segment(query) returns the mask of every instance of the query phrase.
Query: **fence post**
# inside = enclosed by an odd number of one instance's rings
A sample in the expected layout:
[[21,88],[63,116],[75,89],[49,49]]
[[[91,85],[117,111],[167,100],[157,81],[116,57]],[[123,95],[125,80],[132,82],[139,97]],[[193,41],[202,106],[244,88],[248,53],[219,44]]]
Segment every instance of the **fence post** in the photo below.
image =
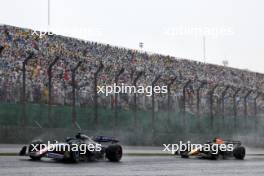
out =
[[203,86],[207,84],[207,82],[206,81],[202,81],[202,82],[199,86],[196,91],[197,100],[196,104],[197,102],[196,107],[197,105],[197,114],[199,118],[200,115],[200,89],[204,87]]
[[244,116],[247,117],[247,100],[248,96],[252,93],[252,90],[249,90],[244,97]]
[[[136,130],[138,125],[137,122],[138,121],[137,118],[137,93],[134,93],[134,129]],[[143,74],[145,72],[141,71],[137,74],[137,75],[135,79],[133,80],[133,84],[135,87],[137,91],[137,82]]]
[[76,111],[76,85],[75,80],[76,72],[81,65],[82,63],[82,61],[79,61],[77,65],[71,70],[72,74],[71,77],[72,75],[72,100],[73,98],[72,103],[72,122],[73,128],[77,128],[77,124]]
[[227,92],[230,87],[231,86],[226,86],[224,90],[221,95],[221,100],[222,108],[221,106],[222,114],[223,119],[225,116],[225,104],[224,99]]
[[29,60],[33,58],[34,55],[31,51],[23,62],[22,72],[23,76],[22,81],[22,98],[21,96],[22,104],[22,115],[21,126],[23,127],[27,125],[26,109],[26,66]]
[[186,90],[187,86],[191,83],[191,80],[189,80],[184,84],[183,88],[183,92],[182,103],[182,109],[181,107],[183,115],[185,116],[186,106]]
[[237,117],[236,119],[237,115],[237,107],[236,98],[241,89],[239,88],[235,90],[235,88],[233,88],[235,91],[232,97],[233,97],[233,104],[234,118],[234,128],[236,132],[237,128]]
[[48,98],[48,117],[49,123],[50,125],[48,126],[52,126],[53,120],[51,117],[51,107],[53,102],[52,91],[52,76],[53,78],[52,72],[52,68],[57,62],[60,59],[58,55],[51,63],[48,68],[48,93],[49,97]]
[[[238,116],[237,115],[237,108],[236,99],[237,95],[240,91],[242,89],[239,88],[236,90],[235,91],[232,97],[233,97],[233,105],[234,117]],[[234,87],[233,89],[235,89]]]
[[[116,92],[114,96],[115,96],[114,107],[115,105],[114,114],[114,126],[113,124],[114,134],[115,134],[117,126],[117,117],[118,113],[117,115],[118,98],[118,94]],[[122,73],[124,73],[125,69],[123,68],[121,68],[115,75],[115,85],[117,86],[119,78]]]
[[[153,81],[152,82],[152,118],[151,122],[152,130],[153,137],[154,137],[155,127],[155,100],[154,89],[153,89],[158,80],[161,78],[161,75],[157,75]],[[154,140],[153,141],[154,143]]]
[[[2,56],[2,52],[4,49],[4,48],[0,43],[0,59]],[[4,101],[4,98],[3,99]]]
[[256,119],[257,113],[257,101],[258,97],[262,94],[259,92],[257,92],[257,94],[254,98],[254,115]]
[[210,119],[211,125],[212,129],[214,125],[214,121],[213,106],[214,101],[213,97],[215,89],[219,86],[216,84],[209,92],[210,108],[209,106],[210,110],[210,117],[211,121]]
[[4,48],[0,43],[0,56],[2,56],[2,52],[4,49]]
[[94,120],[95,126],[97,129],[98,125],[98,100],[97,85],[97,79],[98,75],[104,67],[103,63],[101,62],[100,61],[100,65],[97,70],[94,74],[94,117],[95,115]]
[[170,118],[171,104],[171,88],[172,84],[176,81],[177,77],[176,75],[175,77],[171,79],[167,86],[168,93],[167,94],[167,110],[168,112],[167,123],[168,128],[170,123]]

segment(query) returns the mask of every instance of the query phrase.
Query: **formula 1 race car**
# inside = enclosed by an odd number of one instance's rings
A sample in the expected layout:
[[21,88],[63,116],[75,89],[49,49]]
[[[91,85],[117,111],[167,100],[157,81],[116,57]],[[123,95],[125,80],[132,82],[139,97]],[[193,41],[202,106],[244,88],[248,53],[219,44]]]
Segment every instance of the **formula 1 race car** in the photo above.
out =
[[244,146],[243,147],[240,141],[223,140],[219,138],[215,138],[213,141],[209,141],[206,143],[198,147],[194,148],[190,150],[186,149],[185,150],[176,152],[175,154],[179,154],[182,158],[188,158],[192,156],[194,156],[201,159],[207,159],[216,160],[220,157],[224,159],[233,158],[240,160],[244,159],[246,154],[246,150]]
[[[32,141],[29,146],[23,146],[19,154],[21,156],[29,156],[33,160],[39,160],[43,157],[52,158],[56,160],[66,161],[68,162],[91,161],[98,160],[107,158],[110,162],[117,162],[121,160],[122,156],[122,149],[121,145],[117,144],[119,141],[112,137],[100,136],[93,137],[91,138],[84,134],[78,133],[74,138],[68,137],[65,142],[60,142],[54,141],[50,144],[49,140],[47,144],[44,144],[43,141],[39,140]],[[103,147],[102,143],[109,144],[104,146]]]

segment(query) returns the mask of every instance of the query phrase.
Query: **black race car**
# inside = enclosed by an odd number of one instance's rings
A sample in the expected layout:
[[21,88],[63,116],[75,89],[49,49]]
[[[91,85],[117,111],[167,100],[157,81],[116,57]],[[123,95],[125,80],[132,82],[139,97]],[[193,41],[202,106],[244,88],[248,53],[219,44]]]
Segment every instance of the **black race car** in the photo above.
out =
[[44,144],[42,140],[38,140],[32,141],[29,146],[23,146],[19,154],[21,156],[29,156],[33,160],[39,160],[43,157],[52,158],[56,160],[68,161],[68,162],[91,161],[98,160],[107,159],[112,162],[119,162],[122,157],[122,147],[118,143],[119,141],[114,138],[110,137],[102,136],[91,137],[91,138],[84,134],[78,133],[74,138],[70,137],[66,138],[65,142],[61,142],[53,141],[51,144],[48,140],[48,144]]

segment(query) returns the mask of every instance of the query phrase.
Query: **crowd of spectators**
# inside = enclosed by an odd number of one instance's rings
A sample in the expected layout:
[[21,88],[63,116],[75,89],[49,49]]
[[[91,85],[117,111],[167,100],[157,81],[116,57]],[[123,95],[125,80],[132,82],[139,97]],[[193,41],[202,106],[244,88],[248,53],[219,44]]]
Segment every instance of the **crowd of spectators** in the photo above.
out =
[[[150,54],[145,52],[92,42],[85,41],[57,35],[47,35],[41,38],[36,35],[32,35],[32,30],[25,29],[4,25],[0,26],[0,49],[2,48],[0,55],[0,98],[2,101],[19,102],[21,97],[22,77],[22,67],[24,60],[28,57],[29,53],[33,53],[33,58],[29,60],[26,66],[26,96],[28,102],[48,103],[48,67],[57,57],[59,59],[52,68],[52,77],[53,103],[66,105],[71,103],[72,91],[71,70],[81,61],[81,65],[76,75],[77,101],[77,105],[90,105],[93,103],[94,75],[102,63],[104,67],[98,75],[98,85],[105,85],[114,83],[115,77],[120,70],[124,67],[124,71],[120,76],[118,82],[131,85],[139,73],[144,72],[136,84],[146,86],[151,84],[154,79],[159,75],[161,76],[157,83],[166,85],[176,77],[175,83],[171,86],[171,94],[176,107],[182,95],[182,87],[186,81],[191,80],[192,84],[188,85],[187,90],[187,100],[191,106],[195,100],[195,91],[201,81],[206,81],[206,88],[207,90],[216,85],[229,85],[233,87],[250,89],[260,91],[264,90],[264,75],[259,73],[217,65],[207,64],[200,62],[179,58],[157,54]],[[119,106],[129,109],[132,99],[132,95],[119,95]],[[114,96],[106,97],[100,95],[99,104],[107,106],[112,106],[114,100]],[[142,108],[148,107],[151,102],[148,97],[142,96],[138,96],[139,99],[142,104]],[[167,96],[163,95],[157,95],[156,99],[157,103],[157,107],[161,107]],[[208,91],[201,91],[202,103],[207,103],[206,95]]]

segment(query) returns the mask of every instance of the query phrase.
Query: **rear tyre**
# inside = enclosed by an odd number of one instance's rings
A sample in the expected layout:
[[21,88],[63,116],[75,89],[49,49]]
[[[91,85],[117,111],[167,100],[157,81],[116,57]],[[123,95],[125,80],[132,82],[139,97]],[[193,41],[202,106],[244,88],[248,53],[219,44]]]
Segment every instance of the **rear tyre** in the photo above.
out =
[[211,152],[210,157],[210,159],[213,160],[218,160],[219,156],[219,154],[212,154]]
[[78,163],[80,160],[80,152],[78,151],[70,151],[70,162],[74,163]]
[[109,161],[114,162],[119,162],[121,160],[122,156],[122,148],[121,146],[116,144],[117,145],[111,145],[107,147],[105,153],[106,151],[106,157]]
[[236,147],[233,151],[233,155],[236,159],[243,160],[245,158],[246,150],[244,146],[240,146]]
[[180,153],[181,158],[189,158],[188,152],[189,153],[188,149],[184,149],[186,150],[179,150],[179,155]]

